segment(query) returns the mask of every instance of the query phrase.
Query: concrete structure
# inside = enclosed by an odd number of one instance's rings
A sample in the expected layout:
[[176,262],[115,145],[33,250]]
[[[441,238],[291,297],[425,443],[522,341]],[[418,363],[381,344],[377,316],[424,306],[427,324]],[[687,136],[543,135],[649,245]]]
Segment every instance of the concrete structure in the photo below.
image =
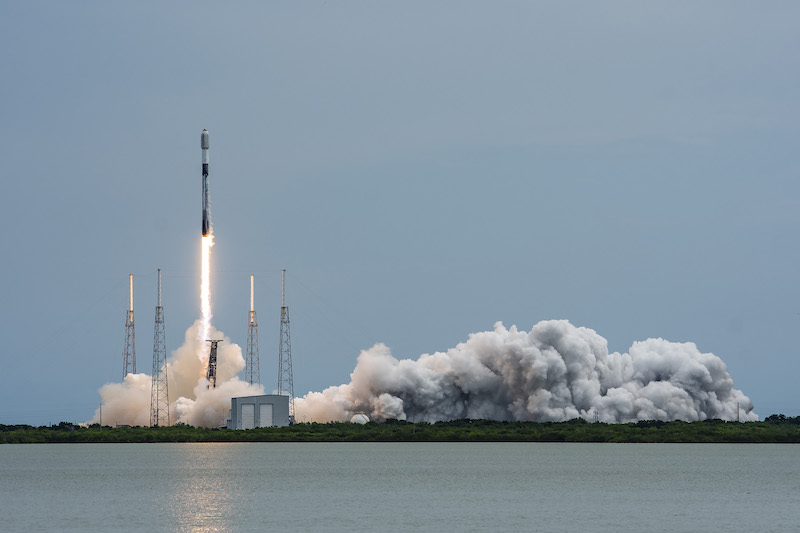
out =
[[290,421],[289,412],[289,396],[283,395],[263,395],[259,396],[237,397],[231,399],[231,407],[227,424],[227,429],[251,429],[257,427],[270,427],[274,426],[281,427],[289,425]]

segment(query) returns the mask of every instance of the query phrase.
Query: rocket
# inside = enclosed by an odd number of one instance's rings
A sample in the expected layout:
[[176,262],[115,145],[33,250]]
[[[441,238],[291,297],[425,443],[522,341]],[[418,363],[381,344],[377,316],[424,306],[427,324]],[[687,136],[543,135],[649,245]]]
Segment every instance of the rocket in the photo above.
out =
[[209,133],[205,128],[201,134],[202,166],[202,236],[204,237],[210,235],[210,217],[209,210],[208,187],[208,177],[209,157],[208,153],[209,149]]

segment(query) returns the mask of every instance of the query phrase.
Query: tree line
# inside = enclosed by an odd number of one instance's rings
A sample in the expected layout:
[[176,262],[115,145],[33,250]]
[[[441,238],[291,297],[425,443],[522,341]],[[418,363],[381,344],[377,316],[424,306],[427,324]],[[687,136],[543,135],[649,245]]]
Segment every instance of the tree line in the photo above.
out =
[[680,443],[800,443],[800,417],[787,417],[783,415],[771,415],[763,421],[742,423],[718,420],[709,420],[694,422],[648,420],[623,424],[591,423],[579,418],[564,422],[520,422],[465,419],[445,422],[431,423],[390,420],[381,423],[371,422],[365,424],[343,423],[299,423],[284,427],[257,428],[248,430],[234,430],[194,427],[183,424],[161,427],[114,427],[97,425],[85,426],[64,422],[52,426],[0,425],[0,444],[29,443],[132,443],[165,442],[451,442],[575,442]]

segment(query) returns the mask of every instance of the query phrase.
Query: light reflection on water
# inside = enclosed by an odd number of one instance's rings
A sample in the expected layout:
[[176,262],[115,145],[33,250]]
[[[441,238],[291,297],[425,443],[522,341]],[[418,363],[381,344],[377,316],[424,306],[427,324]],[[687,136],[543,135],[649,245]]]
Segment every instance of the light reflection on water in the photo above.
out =
[[3,514],[0,531],[159,531],[182,532],[258,531],[533,531],[799,531],[800,513],[796,500],[800,490],[800,447],[795,445],[591,444],[504,443],[257,443],[249,444],[166,444],[0,445],[0,504]]
[[236,506],[241,506],[246,497],[241,491],[244,484],[236,479],[246,457],[241,456],[242,447],[216,443],[198,443],[185,448],[176,466],[175,474],[171,480],[172,488],[166,513],[173,518],[177,530],[204,533],[229,531],[232,525],[237,522],[237,514],[243,511]]

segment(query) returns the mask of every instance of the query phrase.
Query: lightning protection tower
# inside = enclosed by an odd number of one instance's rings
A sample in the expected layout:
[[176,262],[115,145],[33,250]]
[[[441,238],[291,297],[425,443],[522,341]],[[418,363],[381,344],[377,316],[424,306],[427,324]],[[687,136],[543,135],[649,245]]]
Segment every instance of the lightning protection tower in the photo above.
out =
[[216,387],[217,369],[217,352],[218,344],[222,340],[208,340],[211,344],[207,371],[208,389],[212,389]]
[[129,274],[129,299],[130,303],[129,308],[126,312],[125,335],[125,343],[123,353],[123,364],[122,375],[123,381],[129,373],[136,373],[135,337],[133,298],[133,275]]
[[294,421],[294,405],[293,382],[289,313],[285,301],[285,268],[282,272],[282,300],[280,326],[279,355],[278,384],[277,395],[289,395],[289,415],[290,421]]
[[163,308],[161,304],[161,269],[158,269],[158,304],[155,310],[155,316],[151,397],[151,407],[150,426],[154,427],[170,425],[168,388],[166,358],[165,329]]
[[254,276],[250,275],[250,306],[248,332],[246,350],[246,358],[245,381],[251,385],[260,383],[260,368],[258,342],[258,327],[256,315],[254,308]]

